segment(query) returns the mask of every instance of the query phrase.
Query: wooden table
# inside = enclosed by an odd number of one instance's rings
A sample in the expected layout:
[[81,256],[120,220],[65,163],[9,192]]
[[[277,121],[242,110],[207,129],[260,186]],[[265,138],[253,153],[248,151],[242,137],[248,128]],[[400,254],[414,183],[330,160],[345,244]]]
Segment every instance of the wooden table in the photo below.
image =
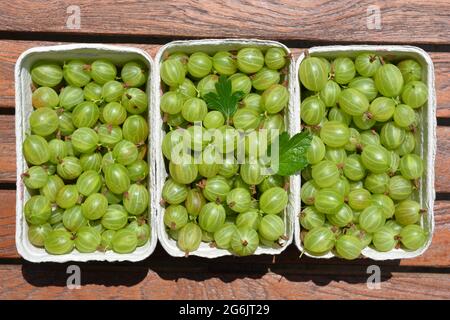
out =
[[[255,1],[201,1],[197,0],[173,1],[139,1],[117,2],[113,0],[75,1],[80,9],[81,29],[68,29],[67,21],[72,12],[73,1],[34,1],[16,0],[3,2],[0,9],[0,298],[7,299],[124,299],[268,299],[379,298],[388,299],[411,298],[450,298],[450,77],[450,4],[449,0],[419,1],[394,0],[386,1],[323,1],[315,0]],[[437,196],[435,207],[436,230],[431,247],[424,255],[416,259],[376,263],[367,259],[350,262],[345,262],[335,259],[325,261],[299,257],[299,251],[292,245],[282,255],[274,257],[225,258],[213,260],[194,258],[170,258],[159,245],[151,257],[141,263],[94,263],[80,264],[82,275],[82,289],[70,290],[66,288],[66,265],[28,263],[19,257],[15,247],[15,197],[14,64],[21,52],[30,47],[68,42],[128,43],[146,50],[153,56],[161,45],[174,39],[208,38],[209,37],[246,37],[278,40],[291,47],[297,57],[302,47],[327,44],[371,43],[408,44],[420,46],[430,53],[435,65],[436,74],[438,127],[437,132],[436,186]],[[379,264],[382,274],[381,289],[367,288],[367,265]],[[376,3],[381,13],[381,30],[373,27],[375,8],[369,6]]]

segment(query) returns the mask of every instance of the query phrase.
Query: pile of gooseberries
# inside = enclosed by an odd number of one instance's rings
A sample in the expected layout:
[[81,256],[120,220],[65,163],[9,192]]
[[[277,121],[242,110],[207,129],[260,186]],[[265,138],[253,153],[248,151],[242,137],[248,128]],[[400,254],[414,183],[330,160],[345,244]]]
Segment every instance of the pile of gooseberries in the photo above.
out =
[[[280,248],[286,241],[285,209],[288,203],[287,185],[284,177],[274,174],[265,174],[262,168],[266,165],[261,157],[251,155],[249,148],[265,148],[260,140],[251,138],[237,139],[251,132],[272,131],[284,132],[284,112],[289,100],[289,93],[287,89],[287,54],[283,49],[275,47],[263,50],[251,46],[235,51],[218,51],[211,55],[204,52],[196,52],[189,55],[182,52],[169,53],[160,66],[163,93],[159,104],[167,133],[162,141],[162,149],[166,162],[166,168],[169,175],[162,189],[162,204],[165,208],[163,220],[168,234],[185,254],[198,250],[203,241],[213,248],[228,250],[235,255],[244,256],[253,254],[259,246],[270,248]],[[231,92],[238,95],[237,110],[229,114],[211,107],[207,98],[209,93],[219,94],[217,85],[222,79],[231,82]],[[181,138],[176,134],[180,129],[189,136],[191,141],[183,154],[186,160],[179,163],[174,162],[174,151]],[[245,150],[246,161],[237,162],[237,154],[241,145]],[[195,156],[204,160],[199,163],[193,161]],[[222,134],[219,140],[217,132]]]
[[146,186],[149,167],[146,161],[148,135],[149,131],[147,119],[148,98],[144,88],[148,78],[147,66],[139,61],[131,61],[119,66],[103,58],[90,62],[79,60],[66,61],[63,65],[56,62],[39,61],[30,69],[33,83],[32,104],[34,108],[29,117],[29,132],[23,143],[23,154],[29,167],[22,175],[22,180],[31,195],[24,205],[24,212],[28,227],[28,239],[34,246],[44,248],[49,254],[58,255],[69,253],[75,249],[82,253],[112,250],[117,253],[129,253],[148,242],[150,237],[150,226],[148,222],[148,211],[149,193]]
[[417,129],[420,125],[420,109],[428,100],[428,88],[422,80],[423,75],[421,65],[413,59],[388,61],[375,53],[361,53],[354,59],[344,56],[329,60],[325,58],[307,55],[300,65],[299,76],[302,86],[301,120],[304,130],[310,131],[313,137],[307,156],[310,166],[302,172],[303,182],[301,193],[303,205],[299,219],[302,228],[301,237],[305,250],[313,255],[324,255],[331,251],[345,259],[357,259],[365,247],[369,246],[380,252],[387,252],[397,248],[408,250],[419,250],[429,238],[427,233],[421,226],[423,209],[416,200],[424,167],[422,159],[417,153]]

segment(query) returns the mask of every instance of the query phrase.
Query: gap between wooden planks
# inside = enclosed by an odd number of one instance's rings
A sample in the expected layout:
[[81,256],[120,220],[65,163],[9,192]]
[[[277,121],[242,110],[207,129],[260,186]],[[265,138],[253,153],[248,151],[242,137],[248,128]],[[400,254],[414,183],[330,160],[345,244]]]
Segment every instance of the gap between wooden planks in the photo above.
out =
[[[450,267],[450,257],[448,253],[448,249],[450,244],[450,201],[436,201],[434,210],[436,226],[432,244],[425,254],[417,258],[398,261],[374,262],[375,264],[410,266],[445,267]],[[281,268],[286,265],[295,264],[338,264],[342,266],[350,264],[362,264],[366,265],[372,263],[369,259],[348,262],[335,259],[330,260],[322,259],[313,259],[303,258],[299,260],[299,251],[293,246],[284,253],[276,257],[276,263],[272,266],[272,257],[267,256],[251,257],[240,259],[229,257],[219,259],[223,266],[230,266],[230,263],[236,263],[242,266],[249,265],[249,266],[258,265],[263,268],[273,268],[278,266]],[[1,205],[0,210],[0,264],[2,259],[19,257],[15,247],[15,190],[0,190],[0,201]],[[173,269],[173,272],[181,272],[194,259],[197,261],[206,261],[203,259],[194,258],[184,259],[176,259],[170,257],[159,248],[143,265],[152,264],[153,258],[156,256],[158,261],[162,260],[166,270]],[[199,262],[193,265],[202,264]]]
[[[17,59],[22,52],[32,47],[40,46],[62,44],[59,42],[26,41],[0,40],[0,46],[2,50],[0,53],[0,108],[11,108],[15,105],[14,96],[14,66]],[[450,52],[429,52],[435,66],[436,80],[437,106],[437,116],[442,118],[446,117],[450,118],[450,79],[448,76],[450,73]],[[145,50],[154,58],[161,45],[129,44],[131,46],[137,47]],[[297,59],[302,49],[296,48],[290,48]]]
[[[78,7],[80,22],[78,28],[68,28],[73,24],[68,16],[75,16],[68,6],[75,4],[71,1],[49,0],[41,3],[27,0],[17,0],[4,3],[0,15],[0,32],[28,32],[104,35],[115,35],[146,39],[154,37],[184,38],[197,37],[238,37],[327,42],[339,41],[349,43],[364,42],[450,44],[449,23],[450,2],[443,0],[426,1],[386,0],[375,1],[367,0],[359,1],[345,0],[339,1],[317,0],[305,0],[301,1],[289,0],[280,1],[268,0],[230,1],[182,0],[145,2],[136,0],[121,2],[110,0],[101,0],[94,2],[86,0],[80,0],[75,3]],[[375,18],[379,18],[379,24],[374,24]],[[376,17],[377,9],[381,14]],[[52,14],[47,14],[50,7]]]
[[113,269],[109,266],[81,265],[81,288],[77,290],[69,290],[66,286],[67,277],[66,266],[56,266],[23,264],[25,265],[0,265],[0,299],[140,299],[283,299],[450,299],[450,279],[447,274],[396,272],[386,266],[381,269],[380,289],[369,289],[366,283],[368,276],[365,268],[355,267],[342,268],[343,272],[332,272],[325,270],[312,274],[308,272],[293,274],[278,272],[250,275],[238,273],[215,273],[210,271],[186,273],[177,273],[155,272],[139,266],[117,266]]

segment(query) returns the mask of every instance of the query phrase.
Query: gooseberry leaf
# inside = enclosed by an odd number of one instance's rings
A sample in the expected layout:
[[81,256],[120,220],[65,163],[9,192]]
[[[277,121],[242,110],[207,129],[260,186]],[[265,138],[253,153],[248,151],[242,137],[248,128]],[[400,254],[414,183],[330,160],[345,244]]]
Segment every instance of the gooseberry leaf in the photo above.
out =
[[306,154],[312,140],[311,134],[305,131],[297,134],[290,138],[288,134],[284,131],[279,137],[279,166],[277,174],[283,176],[288,176],[292,175],[305,168],[308,164]]
[[204,96],[204,100],[205,100],[210,109],[216,110],[222,112],[227,119],[228,119],[236,112],[237,108],[237,103],[244,97],[244,93],[242,91],[232,92],[232,88],[231,81],[225,75],[221,75],[218,81],[215,85],[217,93],[213,92],[210,92]]

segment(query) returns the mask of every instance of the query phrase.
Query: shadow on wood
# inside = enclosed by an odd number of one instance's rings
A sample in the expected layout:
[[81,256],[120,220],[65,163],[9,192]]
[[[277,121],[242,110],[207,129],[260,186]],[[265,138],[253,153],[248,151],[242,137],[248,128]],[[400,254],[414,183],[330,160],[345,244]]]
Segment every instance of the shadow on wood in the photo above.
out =
[[144,280],[149,272],[155,272],[162,280],[175,281],[186,279],[199,282],[210,279],[217,278],[226,283],[232,282],[237,279],[258,279],[270,272],[293,282],[312,282],[317,285],[324,286],[331,282],[366,283],[373,272],[368,272],[368,266],[375,265],[380,267],[380,281],[389,281],[392,272],[400,272],[399,261],[378,262],[368,259],[364,259],[353,261],[344,261],[337,259],[323,260],[313,259],[306,257],[299,258],[299,251],[292,245],[282,255],[278,256],[225,257],[214,259],[206,259],[197,257],[181,258],[170,257],[159,244],[153,255],[144,261],[135,263],[108,263],[102,262],[57,264],[53,263],[38,264],[24,263],[22,267],[22,273],[27,282],[34,286],[67,286],[67,280],[72,273],[67,273],[68,266],[75,265],[80,267],[82,285],[93,284],[108,286],[133,286]]

